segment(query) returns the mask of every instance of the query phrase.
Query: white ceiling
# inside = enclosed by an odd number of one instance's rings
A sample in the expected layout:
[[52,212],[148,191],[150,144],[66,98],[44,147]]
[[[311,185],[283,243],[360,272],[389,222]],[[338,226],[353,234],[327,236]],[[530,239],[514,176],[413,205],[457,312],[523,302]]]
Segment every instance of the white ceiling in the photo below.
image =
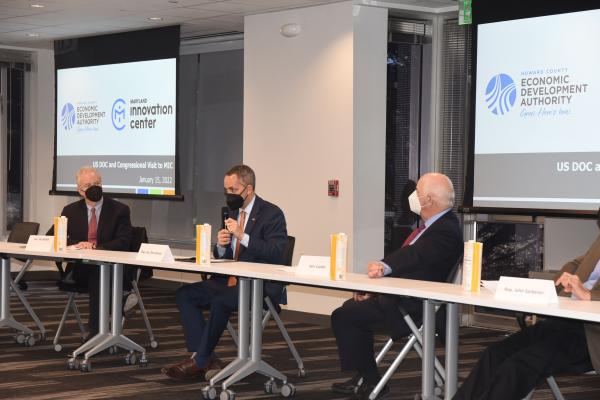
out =
[[[44,47],[52,47],[52,40],[177,24],[181,24],[181,37],[185,38],[230,32],[243,32],[243,17],[247,15],[334,2],[339,0],[0,0],[0,44],[9,45]],[[447,8],[456,4],[456,0],[363,0],[364,3],[406,4],[410,7],[435,10]],[[148,20],[152,17],[161,17],[159,21]],[[42,8],[31,7],[36,4],[45,6]]]

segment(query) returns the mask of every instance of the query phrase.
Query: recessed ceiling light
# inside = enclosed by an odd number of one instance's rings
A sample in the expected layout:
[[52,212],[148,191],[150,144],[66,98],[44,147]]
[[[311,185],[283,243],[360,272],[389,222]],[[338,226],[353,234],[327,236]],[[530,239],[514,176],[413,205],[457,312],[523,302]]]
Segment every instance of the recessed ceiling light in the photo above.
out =
[[42,4],[30,4],[30,7],[33,8],[43,8],[46,6]]
[[178,0],[169,0],[168,2],[170,3],[177,4],[178,2]]
[[41,35],[37,33],[26,33],[26,36],[29,37],[38,37]]
[[163,19],[163,17],[150,17],[146,19],[149,19],[147,20],[154,21],[162,21]]

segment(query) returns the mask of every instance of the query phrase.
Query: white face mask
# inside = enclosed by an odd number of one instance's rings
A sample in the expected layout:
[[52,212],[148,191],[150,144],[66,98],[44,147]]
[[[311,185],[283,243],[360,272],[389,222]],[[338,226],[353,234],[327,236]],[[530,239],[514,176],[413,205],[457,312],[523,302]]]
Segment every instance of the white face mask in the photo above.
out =
[[420,215],[421,211],[421,206],[416,190],[410,194],[408,198],[410,209],[414,214]]

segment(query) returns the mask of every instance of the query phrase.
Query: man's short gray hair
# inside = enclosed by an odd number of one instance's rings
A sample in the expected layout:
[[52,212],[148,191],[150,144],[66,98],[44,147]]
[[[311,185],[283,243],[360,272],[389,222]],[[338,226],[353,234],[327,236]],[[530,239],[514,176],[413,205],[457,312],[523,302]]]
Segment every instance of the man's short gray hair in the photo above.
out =
[[102,178],[101,175],[97,169],[91,166],[84,166],[80,168],[79,169],[75,174],[77,186],[78,185],[79,186],[80,181],[81,177],[84,173],[88,173],[90,172],[94,173],[99,179],[101,183]]

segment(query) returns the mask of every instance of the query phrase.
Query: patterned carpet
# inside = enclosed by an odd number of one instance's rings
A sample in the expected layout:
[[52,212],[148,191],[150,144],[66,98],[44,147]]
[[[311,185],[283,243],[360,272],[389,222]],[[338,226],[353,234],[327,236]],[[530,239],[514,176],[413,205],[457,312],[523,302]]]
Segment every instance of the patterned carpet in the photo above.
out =
[[[142,286],[142,294],[157,338],[160,344],[158,349],[148,349],[149,366],[145,368],[125,364],[123,351],[115,355],[103,353],[93,358],[93,371],[88,373],[67,370],[67,353],[75,348],[80,342],[74,319],[70,319],[64,332],[62,353],[55,353],[51,341],[66,303],[66,295],[56,290],[53,282],[31,282],[26,295],[49,331],[49,339],[32,347],[24,347],[15,343],[12,332],[7,329],[0,329],[0,399],[60,400],[67,399],[87,400],[96,399],[195,399],[201,399],[200,389],[206,384],[202,382],[173,382],[159,373],[161,367],[180,360],[186,355],[181,327],[172,289]],[[298,378],[296,365],[274,324],[270,323],[264,335],[264,359],[287,375],[297,390],[296,399],[347,399],[328,390],[332,382],[344,379],[349,376],[340,374],[335,343],[329,327],[288,320],[286,325],[304,361],[307,372],[307,377]],[[485,346],[502,338],[504,333],[463,327],[460,338],[460,377],[464,378]],[[413,351],[391,381],[391,399],[412,399],[419,390],[421,376],[419,358]],[[596,376],[565,376],[556,378],[566,399],[600,399],[600,378]],[[280,396],[263,394],[264,377],[253,376],[233,387],[239,399],[274,399]],[[126,322],[125,334],[144,346],[148,346],[148,339],[141,319],[139,315]],[[236,355],[236,349],[227,333],[221,340],[217,352],[222,360],[229,361]],[[34,326],[24,309],[12,296],[13,314],[19,321]],[[534,399],[553,399],[552,395],[545,385],[541,385]],[[83,296],[77,303],[86,321],[87,299]],[[380,346],[385,340],[384,336],[377,338]]]

